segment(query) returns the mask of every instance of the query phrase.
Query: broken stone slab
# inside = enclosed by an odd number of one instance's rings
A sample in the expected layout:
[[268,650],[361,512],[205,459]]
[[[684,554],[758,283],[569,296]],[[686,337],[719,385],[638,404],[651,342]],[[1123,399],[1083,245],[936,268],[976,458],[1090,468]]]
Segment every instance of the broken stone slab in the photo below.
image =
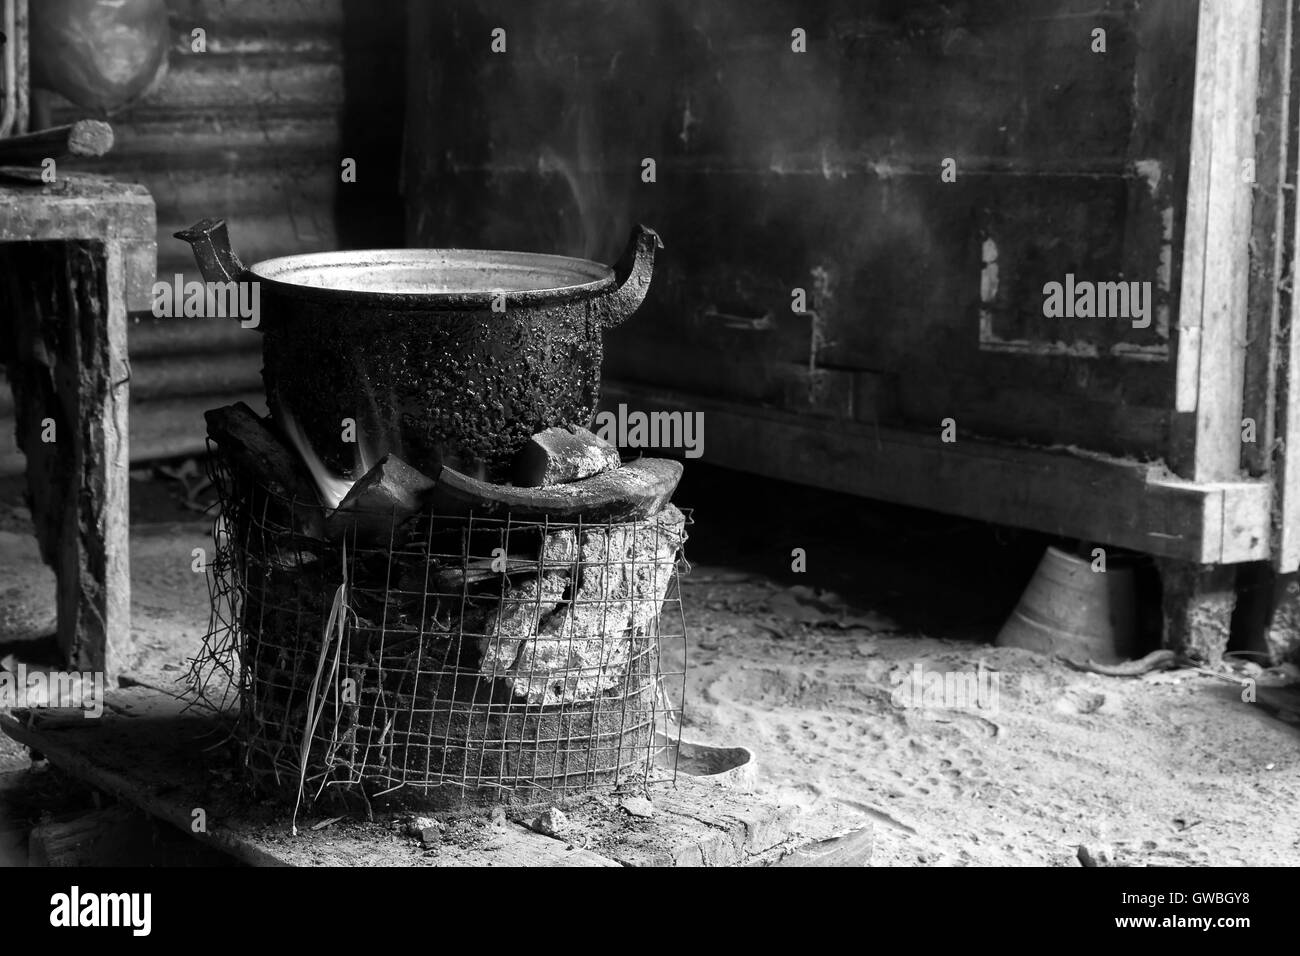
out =
[[433,487],[434,481],[395,455],[390,454],[383,457],[355,483],[326,522],[326,535],[332,542],[345,537],[359,546],[387,546],[396,536],[399,527],[421,509],[423,498]]
[[531,437],[516,457],[514,476],[515,484],[524,487],[539,487],[573,482],[591,477],[620,467],[621,460],[617,449],[582,426],[571,425],[567,427],[551,427]]

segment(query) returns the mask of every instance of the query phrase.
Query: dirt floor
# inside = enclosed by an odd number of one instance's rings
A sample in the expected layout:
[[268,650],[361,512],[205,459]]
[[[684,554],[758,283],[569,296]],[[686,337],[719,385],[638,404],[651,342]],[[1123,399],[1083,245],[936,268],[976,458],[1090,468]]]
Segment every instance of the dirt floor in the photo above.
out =
[[[683,596],[691,631],[685,737],[718,745],[744,745],[757,753],[759,788],[768,796],[803,807],[800,830],[817,838],[875,822],[875,865],[1079,865],[1080,852],[1121,865],[1300,864],[1300,732],[1283,710],[1243,702],[1237,681],[1185,669],[1126,679],[1084,674],[1035,653],[991,645],[1049,538],[753,480],[695,466],[677,495],[678,503],[696,508]],[[193,548],[207,547],[211,518],[200,513],[206,496],[192,468],[170,474],[137,472],[132,483],[132,643],[122,671],[159,686],[180,678],[208,623],[207,584],[191,567]],[[52,576],[40,566],[16,482],[0,483],[0,662],[52,660]],[[902,694],[920,674],[978,674],[987,696],[962,706]],[[0,863],[6,850],[5,794],[36,774],[25,751],[0,735]],[[33,817],[29,785],[22,809],[9,805],[9,830]],[[807,571],[792,571],[793,550],[802,549]]]

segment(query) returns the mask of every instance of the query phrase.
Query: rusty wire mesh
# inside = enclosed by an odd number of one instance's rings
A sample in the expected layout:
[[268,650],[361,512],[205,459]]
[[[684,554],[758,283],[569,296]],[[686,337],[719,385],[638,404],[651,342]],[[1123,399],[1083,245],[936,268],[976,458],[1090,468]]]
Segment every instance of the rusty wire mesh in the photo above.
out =
[[685,628],[678,579],[689,516],[670,505],[652,518],[630,523],[560,523],[420,514],[397,526],[387,514],[387,540],[366,544],[353,528],[330,541],[318,504],[286,500],[235,469],[210,443],[210,473],[221,500],[209,577],[213,613],[204,649],[191,674],[197,698],[232,713],[244,767],[257,785],[311,802],[330,789],[371,798],[383,795],[440,805],[491,800],[551,803],[577,791],[645,786],[672,780],[685,679]]

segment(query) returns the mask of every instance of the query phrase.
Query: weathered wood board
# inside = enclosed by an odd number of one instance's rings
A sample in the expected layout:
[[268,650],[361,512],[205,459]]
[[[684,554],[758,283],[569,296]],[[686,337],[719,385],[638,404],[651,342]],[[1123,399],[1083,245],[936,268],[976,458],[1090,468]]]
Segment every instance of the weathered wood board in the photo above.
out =
[[625,813],[611,795],[586,795],[564,805],[569,822],[558,839],[540,834],[516,819],[495,825],[481,814],[443,815],[444,839],[433,847],[403,833],[399,814],[376,814],[374,821],[349,817],[313,830],[328,816],[303,814],[293,835],[289,807],[251,800],[235,781],[232,751],[220,720],[187,708],[181,700],[153,688],[137,686],[109,693],[103,718],[87,719],[76,712],[28,710],[0,714],[0,729],[16,740],[39,750],[62,770],[185,831],[248,864],[262,866],[517,866],[738,865],[773,851],[791,840],[792,808],[772,805],[744,793],[700,783],[680,774],[675,788],[651,788],[655,815],[646,819]]
[[50,184],[25,178],[0,184],[0,357],[13,391],[17,444],[25,455],[28,495],[43,559],[57,572],[58,642],[70,666],[82,670],[110,670],[112,663],[111,645],[129,635],[129,581],[127,492],[129,371],[126,336],[127,309],[149,308],[155,251],[153,201],[141,187],[91,176],[59,176]]
[[[707,461],[724,467],[747,468],[767,476],[922,507],[946,499],[945,510],[968,517],[1134,549],[1156,555],[1209,564],[1260,560],[1268,556],[1270,487],[1267,481],[1238,481],[1200,484],[1180,479],[1155,465],[1104,456],[995,443],[957,429],[956,442],[943,443],[937,425],[930,434],[762,409],[607,380],[602,391],[602,407],[624,403],[647,412],[676,409],[701,412],[707,422]],[[783,453],[754,461],[752,448],[781,448]],[[945,494],[952,486],[968,489],[959,499]]]

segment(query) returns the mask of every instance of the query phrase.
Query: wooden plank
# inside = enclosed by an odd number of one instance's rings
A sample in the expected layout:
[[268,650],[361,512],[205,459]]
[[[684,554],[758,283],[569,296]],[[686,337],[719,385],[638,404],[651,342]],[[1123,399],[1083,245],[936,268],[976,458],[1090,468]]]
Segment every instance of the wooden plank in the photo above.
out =
[[70,241],[58,243],[8,243],[0,247],[7,279],[3,288],[6,318],[4,359],[16,403],[17,441],[25,455],[28,494],[42,559],[57,572],[58,645],[72,668],[102,672],[110,668],[113,645],[129,637],[128,488],[127,410],[129,375],[126,354],[125,262],[114,243]]
[[[1261,104],[1261,141],[1267,145],[1273,138],[1281,140],[1274,148],[1282,154],[1276,161],[1280,166],[1273,178],[1278,190],[1277,216],[1256,218],[1255,240],[1273,248],[1275,259],[1262,261],[1264,266],[1274,265],[1277,280],[1271,289],[1261,289],[1262,280],[1252,287],[1252,311],[1262,311],[1266,302],[1269,306],[1274,338],[1268,351],[1273,364],[1276,414],[1275,437],[1263,451],[1275,454],[1272,465],[1277,492],[1273,526],[1273,568],[1283,575],[1300,570],[1300,377],[1300,334],[1293,285],[1296,268],[1296,251],[1300,246],[1300,219],[1297,215],[1296,190],[1300,182],[1300,143],[1295,124],[1300,95],[1295,49],[1300,22],[1294,0],[1286,0],[1286,29],[1271,35],[1270,85],[1264,89],[1274,97],[1266,111]],[[1265,121],[1280,125],[1276,133]],[[1274,235],[1260,234],[1272,228],[1277,230]],[[1275,78],[1278,71],[1285,74],[1281,81]]]
[[[13,739],[39,750],[64,771],[252,865],[607,866],[650,862],[723,865],[744,862],[751,856],[789,840],[792,808],[772,806],[756,798],[680,778],[677,790],[651,790],[657,811],[651,820],[635,819],[611,806],[613,798],[592,794],[564,804],[569,823],[558,838],[543,836],[516,822],[494,826],[487,818],[447,816],[443,842],[429,848],[400,833],[392,814],[378,813],[373,821],[347,819],[313,830],[321,815],[300,816],[297,836],[290,834],[290,809],[250,800],[233,777],[226,726],[213,716],[185,709],[183,702],[156,689],[138,686],[108,692],[104,716],[97,720],[37,710],[0,713],[0,728]],[[194,826],[197,811],[202,809],[206,826],[198,831]]]
[[35,867],[84,867],[120,865],[123,854],[132,843],[150,842],[154,825],[147,819],[118,805],[40,824],[32,829],[28,841],[29,865]]
[[789,840],[795,807],[771,804],[748,793],[695,782],[679,773],[677,789],[653,792],[653,817],[644,820],[622,813],[607,797],[594,796],[565,809],[573,834],[593,850],[626,866],[651,867],[739,866]]
[[933,434],[840,421],[823,421],[622,383],[605,382],[602,398],[604,408],[622,402],[635,410],[701,411],[705,418],[703,461],[782,479],[950,513],[1204,563],[1263,559],[1268,554],[1269,488],[1265,481],[1198,483],[1177,479],[1160,466],[1101,456],[997,444],[961,435],[954,444],[940,441],[940,422],[935,422]]
[[[78,566],[82,577],[79,587],[76,650],[68,659],[81,668],[105,671],[107,681],[113,678],[120,653],[130,638],[129,485],[129,430],[130,374],[126,329],[129,294],[139,292],[142,249],[150,260],[154,243],[150,237],[130,244],[115,240],[104,243],[105,286],[95,293],[101,314],[84,317],[79,340],[81,353],[103,352],[104,374],[97,381],[82,373],[79,448],[84,479],[81,504],[80,538],[85,549]],[[60,631],[63,636],[61,608]]]
[[1241,458],[1241,416],[1245,370],[1245,337],[1249,282],[1249,247],[1251,224],[1251,188],[1242,175],[1242,161],[1254,156],[1254,108],[1258,79],[1261,0],[1200,0],[1196,80],[1179,319],[1176,378],[1176,411],[1192,414],[1184,425],[1191,430],[1189,452],[1181,453],[1185,443],[1176,438],[1173,447],[1180,452],[1171,462],[1177,472],[1198,480],[1222,480],[1238,475]]
[[831,838],[797,848],[773,861],[770,865],[780,867],[831,867],[864,866],[869,864],[874,845],[874,829],[868,826]]
[[[151,688],[139,686],[109,693],[105,717],[98,720],[64,720],[35,711],[0,714],[0,728],[12,738],[37,749],[66,772],[178,828],[248,864],[258,866],[341,865],[455,865],[556,866],[617,864],[515,826],[491,830],[473,850],[446,844],[431,856],[416,842],[401,837],[390,828],[359,822],[312,831],[316,818],[301,818],[298,837],[290,834],[288,811],[246,804],[235,785],[227,783],[232,768],[220,745],[226,734],[221,724],[209,716],[184,711],[182,702]],[[203,811],[204,828],[195,830],[196,812]]]
[[52,184],[42,187],[0,184],[0,208],[5,209],[6,215],[0,218],[0,242],[26,242],[80,239],[153,240],[155,236],[154,208],[152,199],[144,187],[84,174],[63,174]]
[[1260,38],[1260,62],[1258,98],[1258,130],[1254,159],[1254,197],[1251,232],[1246,355],[1243,416],[1255,423],[1255,441],[1243,444],[1243,460],[1249,474],[1258,475],[1271,472],[1277,411],[1280,320],[1285,305],[1289,305],[1289,230],[1294,218],[1296,178],[1295,164],[1288,161],[1295,148],[1290,112],[1293,54],[1294,0],[1264,4]]

